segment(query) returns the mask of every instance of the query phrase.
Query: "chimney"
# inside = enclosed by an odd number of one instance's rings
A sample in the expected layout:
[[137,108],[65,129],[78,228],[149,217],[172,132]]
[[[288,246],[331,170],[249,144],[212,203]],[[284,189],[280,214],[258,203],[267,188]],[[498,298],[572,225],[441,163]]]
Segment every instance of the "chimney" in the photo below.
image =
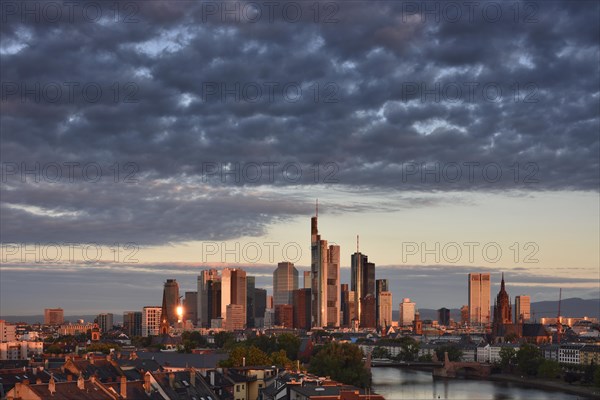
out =
[[83,377],[81,373],[80,374],[77,380],[77,385],[78,389],[83,390],[85,389],[85,382]]
[[195,386],[196,372],[193,367],[192,369],[191,367],[190,372],[190,384],[191,386]]
[[123,399],[127,399],[127,379],[125,376],[121,376],[120,387],[120,392],[121,396]]
[[149,394],[151,391],[151,383],[150,374],[148,371],[144,376],[144,388],[146,393]]
[[175,376],[173,372],[170,372],[168,376],[169,380],[169,386],[172,388],[174,388],[174,384]]
[[71,382],[73,380],[73,376],[71,374],[67,374],[67,382]]
[[52,374],[48,384],[48,388],[49,392],[53,395],[56,391],[55,382],[53,375]]

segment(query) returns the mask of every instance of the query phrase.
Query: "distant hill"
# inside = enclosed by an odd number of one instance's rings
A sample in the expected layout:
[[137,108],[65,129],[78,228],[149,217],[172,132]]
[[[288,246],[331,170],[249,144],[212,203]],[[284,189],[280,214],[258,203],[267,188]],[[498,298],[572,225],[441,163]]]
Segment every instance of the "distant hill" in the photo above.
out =
[[[561,303],[561,315],[567,317],[574,317],[574,318],[587,316],[590,317],[600,318],[600,299],[592,299],[571,298],[567,299],[563,299]],[[556,317],[558,309],[558,301],[541,301],[531,303],[532,313],[535,313],[535,318],[538,319],[545,317]],[[428,319],[437,320],[437,310],[420,308],[419,311],[421,320],[426,320]],[[451,318],[455,320],[460,320],[460,309],[450,309]],[[399,317],[399,311],[394,309],[392,318],[397,321]]]
[[[600,318],[600,299],[592,299],[571,298],[562,300],[561,309],[561,315],[568,317],[582,317],[586,316],[591,317]],[[542,301],[531,303],[532,312],[535,312],[536,319],[544,317],[555,317],[558,309],[558,301]],[[0,316],[0,318],[12,322],[23,322],[30,323],[43,322],[45,316],[41,315],[25,316],[5,315],[7,316]],[[437,320],[437,310],[431,309],[419,308],[420,316],[422,320],[432,319]],[[89,322],[93,321],[97,315],[70,315],[65,317],[65,321],[75,322],[79,319]],[[460,320],[460,309],[450,309],[451,317],[455,320]],[[114,314],[114,323],[122,323],[122,313]],[[398,321],[399,315],[398,305],[393,312],[393,319]]]

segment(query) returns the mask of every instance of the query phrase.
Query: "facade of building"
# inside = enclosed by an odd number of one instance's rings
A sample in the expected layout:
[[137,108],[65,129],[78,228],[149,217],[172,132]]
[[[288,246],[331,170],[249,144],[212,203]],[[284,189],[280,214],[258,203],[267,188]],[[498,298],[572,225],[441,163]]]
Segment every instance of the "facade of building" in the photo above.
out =
[[62,308],[55,308],[51,309],[49,308],[44,310],[44,324],[49,325],[60,325],[64,323],[64,312]]
[[[224,319],[224,325],[229,326],[226,321],[227,321],[227,308],[230,304],[243,306],[243,321],[244,327],[246,322],[247,294],[247,280],[246,273],[244,270],[237,268],[224,268],[221,274],[221,314]],[[235,311],[236,319],[239,311]],[[236,321],[234,326],[238,326],[238,321]]]
[[461,325],[464,326],[468,324],[469,324],[470,315],[469,310],[469,306],[467,305],[463,305],[460,310],[461,320]]
[[494,337],[503,336],[509,333],[516,333],[512,321],[512,308],[510,302],[510,297],[505,288],[504,276],[502,273],[501,287],[494,304],[494,314],[492,328],[492,333]]
[[257,326],[255,324],[256,320],[255,292],[256,286],[256,278],[253,276],[246,276],[246,294],[247,298],[246,303],[246,326],[249,328],[253,328]]
[[35,356],[39,356],[43,354],[43,347],[44,343],[40,341],[12,341],[10,342],[4,342],[0,343],[0,360],[25,360]]
[[105,333],[113,329],[114,321],[114,317],[112,313],[102,313],[97,315],[96,320],[99,328],[102,333]]
[[411,298],[404,298],[399,307],[399,326],[408,326],[413,324],[416,308],[416,304],[409,299]]
[[363,312],[361,303],[364,298],[369,295],[376,299],[375,265],[376,264],[368,262],[368,256],[359,252],[357,247],[357,252],[351,255],[351,281],[350,290],[354,292],[355,296],[355,306],[356,314],[360,320],[360,325],[363,326],[362,316],[367,314],[369,312]]
[[340,325],[340,247],[336,245],[328,246],[327,241],[322,239],[318,232],[318,208],[317,215],[311,218],[311,271],[312,283],[311,288],[312,302],[311,306],[312,312],[312,320],[311,325],[314,327],[335,327]]
[[580,364],[581,360],[581,350],[585,348],[585,344],[564,344],[560,346],[559,350],[558,359],[559,363],[572,364]]
[[469,323],[474,326],[479,325],[489,325],[491,321],[490,316],[491,282],[490,273],[469,273],[468,278],[469,316]]
[[521,323],[528,323],[530,320],[530,305],[531,303],[530,296],[526,295],[520,295],[515,297],[515,307],[514,320],[515,324]]
[[126,335],[130,337],[137,336],[142,336],[142,325],[143,313],[139,311],[126,311],[123,315],[123,329]]
[[273,292],[274,304],[275,306],[285,304],[291,305],[293,301],[293,296],[292,294],[294,290],[298,289],[298,271],[291,262],[280,262],[273,273]]
[[294,316],[294,310],[292,304],[279,304],[275,306],[275,325],[287,328],[293,328]]
[[293,325],[294,328],[299,329],[310,330],[311,326],[311,289],[309,288],[297,289],[299,290],[294,291],[293,298],[293,310],[294,314]]
[[383,292],[389,292],[389,281],[386,279],[377,279],[375,282],[375,290],[376,304],[377,314],[376,323],[377,327],[387,326],[391,325],[391,319],[384,321],[379,317],[381,317],[380,312],[381,307],[380,300],[380,294]]
[[60,335],[71,335],[75,336],[78,335],[85,334],[95,328],[99,328],[97,324],[91,323],[84,324],[83,322],[79,324],[66,324],[60,325],[58,331]]
[[593,363],[596,366],[600,365],[600,345],[588,344],[580,349],[580,363],[585,365],[589,365]]
[[229,304],[226,308],[226,316],[223,322],[223,328],[230,331],[241,330],[245,328],[246,318],[246,306],[243,304]]
[[160,333],[161,315],[162,307],[156,306],[147,306],[143,308],[142,315],[142,336],[146,337],[151,336],[156,336]]
[[303,271],[303,288],[308,289],[312,288],[311,287],[311,271]]
[[359,325],[362,328],[376,328],[376,318],[377,314],[376,305],[376,300],[374,295],[368,294],[362,298],[360,302],[361,304],[361,313]]

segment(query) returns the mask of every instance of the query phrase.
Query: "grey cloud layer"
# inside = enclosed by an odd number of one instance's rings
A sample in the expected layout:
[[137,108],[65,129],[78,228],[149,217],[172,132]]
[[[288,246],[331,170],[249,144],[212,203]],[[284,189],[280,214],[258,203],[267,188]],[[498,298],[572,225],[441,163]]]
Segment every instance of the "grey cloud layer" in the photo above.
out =
[[[309,173],[310,165],[333,163],[340,169],[334,175],[341,188],[384,191],[479,190],[597,190],[600,181],[599,144],[599,27],[597,2],[538,2],[534,22],[525,24],[525,2],[511,2],[502,6],[503,18],[494,23],[485,20],[478,11],[470,22],[465,9],[460,23],[449,22],[442,14],[439,22],[406,12],[406,2],[337,2],[336,23],[325,23],[325,9],[316,24],[306,2],[300,22],[286,22],[277,11],[273,22],[223,22],[219,16],[208,16],[202,2],[136,2],[136,23],[87,22],[76,12],[74,22],[21,23],[19,14],[1,25],[2,114],[0,118],[2,162],[28,164],[73,161],[104,163],[134,162],[144,174],[138,188],[107,184],[86,188],[75,184],[54,187],[10,180],[2,189],[2,240],[24,240],[32,226],[49,235],[108,241],[107,235],[135,236],[141,244],[262,234],[266,226],[281,217],[298,215],[305,209],[296,204],[276,207],[251,190],[240,192],[236,186],[258,186],[245,179],[207,189],[205,200],[190,200],[191,192],[176,193],[175,184],[162,184],[162,179],[199,181],[204,163],[297,162],[305,172],[298,182],[282,179],[265,182],[270,186],[297,186],[310,196],[315,177]],[[7,83],[45,86],[52,82],[98,83],[104,92],[97,102],[86,101],[76,89],[73,102],[65,95],[54,104],[7,94]],[[301,83],[302,95],[296,102],[286,101],[277,89],[273,101],[265,92],[257,102],[207,97],[207,83],[232,86],[248,84]],[[408,173],[420,163],[462,166],[463,177],[456,182]],[[504,176],[496,183],[482,178],[480,166],[474,180],[467,180],[465,162],[499,163]],[[466,83],[497,84],[503,93],[498,102],[487,101],[479,88],[471,102],[467,100]],[[58,219],[33,213],[27,208],[8,207],[7,203],[56,209],[65,208],[74,213],[71,219]],[[536,163],[535,184],[522,183],[529,170],[523,169],[515,184],[512,164]],[[441,85],[441,101],[410,92],[411,85],[423,83],[429,90]],[[460,102],[442,101],[454,92],[443,93],[456,83],[464,90]],[[520,85],[521,97],[531,93],[536,102],[514,101],[515,83]],[[511,13],[516,3],[522,8],[517,23]],[[114,82],[121,88],[115,103]],[[314,91],[318,83],[320,98],[315,102]],[[119,233],[113,230],[114,221],[121,223]],[[126,96],[140,100],[135,103],[124,102]]]

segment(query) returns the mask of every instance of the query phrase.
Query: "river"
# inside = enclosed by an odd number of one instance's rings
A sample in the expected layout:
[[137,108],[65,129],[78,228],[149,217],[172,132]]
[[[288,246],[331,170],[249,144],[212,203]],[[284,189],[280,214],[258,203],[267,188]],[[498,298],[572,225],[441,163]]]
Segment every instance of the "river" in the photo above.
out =
[[464,379],[433,379],[431,372],[392,368],[378,368],[372,368],[373,390],[377,393],[383,395],[386,400],[408,399],[413,400],[421,399],[486,400],[511,400],[515,399],[530,400],[539,399],[574,400],[582,398],[575,395],[554,391],[548,391],[525,387],[511,383]]

